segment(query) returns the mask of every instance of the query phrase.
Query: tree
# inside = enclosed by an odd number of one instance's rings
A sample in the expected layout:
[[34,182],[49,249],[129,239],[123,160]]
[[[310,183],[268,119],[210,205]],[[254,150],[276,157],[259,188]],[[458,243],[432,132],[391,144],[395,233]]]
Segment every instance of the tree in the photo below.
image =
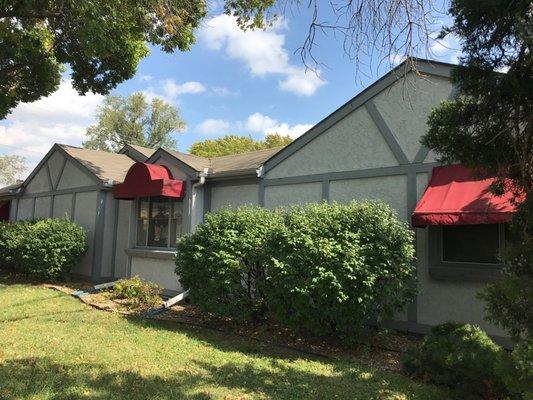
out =
[[215,139],[210,139],[194,143],[190,147],[189,152],[195,155],[209,158],[243,153],[288,145],[293,140],[288,136],[284,136],[277,134],[267,134],[264,140],[255,140],[249,136],[228,135]]
[[70,66],[73,85],[81,95],[89,91],[106,94],[118,84],[134,75],[139,61],[149,53],[148,44],[160,46],[165,52],[182,51],[188,50],[194,41],[193,31],[206,14],[206,1],[148,0],[143,1],[121,0],[100,0],[86,1],[64,0],[0,0],[0,118],[4,118],[19,102],[32,102],[57,90],[65,65]]
[[6,186],[15,183],[17,176],[26,169],[26,162],[25,158],[20,156],[14,155],[4,155],[0,157],[0,186]]
[[459,90],[459,95],[455,100],[445,102],[432,112],[428,121],[429,129],[423,140],[424,144],[441,155],[441,161],[450,163],[458,161],[475,169],[480,176],[497,176],[497,181],[492,189],[497,194],[505,190],[512,190],[519,210],[513,221],[516,240],[508,246],[502,257],[507,266],[503,279],[487,287],[481,296],[487,301],[488,319],[497,323],[517,338],[533,338],[533,235],[533,10],[530,0],[478,2],[469,0],[453,0],[450,9],[454,22],[452,26],[443,30],[442,35],[453,34],[461,38],[463,54],[458,68],[454,69],[452,78]]
[[82,144],[85,148],[116,152],[126,144],[133,144],[151,148],[162,147],[172,149],[176,147],[176,142],[170,134],[183,130],[186,125],[180,116],[178,109],[160,99],[154,98],[149,104],[142,93],[134,93],[128,97],[116,96],[106,96],[103,105],[99,107],[97,116],[98,122],[87,129],[86,135],[89,139]]

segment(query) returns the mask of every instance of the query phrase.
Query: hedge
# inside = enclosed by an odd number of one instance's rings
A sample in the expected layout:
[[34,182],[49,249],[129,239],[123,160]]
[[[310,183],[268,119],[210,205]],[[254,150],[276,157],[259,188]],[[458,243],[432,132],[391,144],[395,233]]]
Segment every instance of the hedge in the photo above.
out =
[[267,309],[264,288],[268,252],[265,245],[268,236],[274,227],[281,222],[280,214],[258,207],[243,207],[235,209],[227,208],[207,215],[204,223],[199,225],[194,233],[183,238],[178,244],[178,251],[176,261],[176,271],[183,286],[189,289],[189,295],[192,301],[206,311],[240,320],[258,319],[263,317]]
[[68,272],[76,265],[87,250],[85,230],[76,224],[65,219],[46,219],[46,220],[11,222],[2,222],[0,226],[0,267],[10,269],[44,278],[56,278]]
[[452,387],[460,394],[460,398],[469,399],[497,399],[506,398],[509,394],[503,380],[497,373],[497,366],[506,356],[505,352],[488,337],[486,333],[476,326],[447,323],[433,328],[430,334],[424,338],[422,345],[411,349],[405,354],[402,361],[404,370],[409,374],[427,381]]
[[413,234],[406,224],[399,221],[394,211],[383,202],[353,202],[345,205],[326,203],[294,207],[284,212],[284,222],[272,232],[267,246],[272,263],[268,270],[267,286],[269,308],[279,321],[293,328],[308,331],[317,334],[335,334],[343,338],[353,337],[370,321],[390,318],[412,301],[416,292]]
[[413,298],[415,291],[415,277],[413,235],[406,225],[398,220],[393,210],[383,203],[357,202],[346,205],[313,205],[273,211],[258,207],[243,207],[210,213],[194,233],[185,237],[179,242],[176,260],[176,271],[182,284],[189,290],[192,301],[206,311],[243,320],[258,319],[270,314],[286,325],[322,334],[334,332],[346,336],[351,335],[372,319],[386,318],[403,308]]

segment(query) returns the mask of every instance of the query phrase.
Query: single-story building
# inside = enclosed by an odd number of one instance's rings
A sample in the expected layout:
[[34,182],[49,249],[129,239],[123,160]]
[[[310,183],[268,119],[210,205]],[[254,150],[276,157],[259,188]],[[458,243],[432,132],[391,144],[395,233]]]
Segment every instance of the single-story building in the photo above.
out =
[[495,199],[485,192],[489,181],[477,181],[461,166],[439,167],[435,154],[420,144],[420,137],[427,131],[426,120],[432,108],[455,94],[450,78],[451,65],[419,59],[417,71],[412,71],[404,62],[336,110],[286,147],[210,159],[161,148],[154,150],[128,144],[117,154],[56,144],[23,183],[0,191],[0,204],[9,204],[8,217],[12,220],[52,217],[68,218],[82,225],[88,232],[89,251],[73,273],[99,281],[138,275],[161,285],[171,293],[182,290],[174,270],[175,243],[179,236],[193,231],[207,213],[228,205],[257,204],[268,208],[314,202],[348,202],[354,199],[380,199],[391,205],[402,219],[409,222],[416,232],[417,265],[419,288],[417,299],[391,323],[395,328],[424,333],[432,326],[447,321],[476,323],[494,337],[504,337],[504,332],[484,320],[484,304],[475,296],[486,282],[497,278],[501,267],[495,255],[504,244],[504,224],[512,212],[505,199]]

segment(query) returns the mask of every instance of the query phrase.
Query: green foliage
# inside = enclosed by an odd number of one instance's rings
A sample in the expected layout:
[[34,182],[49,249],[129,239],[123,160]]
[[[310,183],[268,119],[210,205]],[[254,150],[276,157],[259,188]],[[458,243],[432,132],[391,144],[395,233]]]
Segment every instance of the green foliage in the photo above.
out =
[[462,47],[461,65],[452,72],[452,78],[459,92],[455,100],[443,103],[431,113],[428,122],[429,129],[422,141],[427,147],[436,151],[443,162],[458,162],[474,168],[482,176],[495,176],[499,179],[492,189],[497,194],[506,190],[514,192],[516,204],[525,199],[513,219],[515,242],[508,244],[510,249],[503,254],[502,260],[507,266],[500,281],[487,287],[481,296],[487,301],[488,319],[508,330],[514,337],[531,338],[533,299],[532,291],[533,273],[533,81],[533,17],[530,1],[490,1],[481,3],[467,0],[452,0],[450,12],[454,20],[453,25],[443,31],[443,35],[450,33],[458,37]]
[[118,95],[106,97],[103,105],[99,107],[97,116],[98,122],[87,129],[86,135],[89,139],[82,144],[86,148],[108,151],[117,151],[127,144],[132,144],[150,148],[164,147],[173,150],[176,146],[176,141],[172,138],[171,134],[182,130],[187,126],[181,118],[178,109],[162,100],[155,97],[149,104],[143,93],[135,93],[127,97],[123,97]]
[[22,258],[20,254],[21,252],[22,244],[30,229],[32,222],[24,221],[18,222],[0,222],[0,267],[4,269],[19,270],[21,269]]
[[533,341],[528,341],[520,344],[514,349],[510,355],[505,353],[500,357],[500,361],[496,366],[496,373],[503,381],[508,389],[512,394],[519,395],[526,400],[533,400]]
[[191,300],[207,311],[244,320],[261,318],[270,312],[283,323],[299,329],[307,329],[317,334],[334,333],[347,337],[357,331],[371,319],[388,317],[405,306],[413,297],[415,292],[413,235],[406,225],[398,221],[393,211],[386,205],[379,203],[352,203],[348,205],[313,205],[281,211],[271,211],[257,207],[243,207],[236,209],[225,209],[208,215],[205,222],[192,234],[183,238],[178,245],[177,266],[176,270],[182,284],[190,290]]
[[188,50],[194,41],[194,31],[207,11],[206,3],[202,1],[149,0],[145,1],[115,0],[76,1],[72,0],[2,0],[0,4],[0,46],[2,56],[0,62],[0,119],[20,102],[34,101],[57,90],[65,64],[70,66],[73,86],[82,94],[89,91],[106,94],[120,83],[132,77],[141,59],[149,53],[148,44],[159,46],[166,52]]
[[176,271],[182,284],[190,290],[190,299],[206,311],[243,320],[263,317],[266,311],[266,302],[264,289],[267,252],[265,245],[268,235],[280,222],[280,217],[277,213],[258,207],[242,207],[235,209],[227,208],[207,215],[204,223],[198,226],[194,233],[183,238],[178,244],[178,254],[176,260]]
[[76,265],[87,250],[85,230],[71,221],[60,219],[47,219],[28,222],[7,222],[1,224],[0,243],[0,266],[15,269],[19,271],[44,278],[56,278],[68,272]]
[[410,349],[404,356],[402,360],[404,370],[409,374],[427,381],[452,387],[460,393],[462,399],[498,399],[503,398],[508,394],[503,382],[496,372],[496,368],[505,352],[498,346],[477,326],[448,323],[433,328],[430,334],[424,338],[423,342],[420,346]]
[[394,211],[384,203],[364,202],[353,202],[345,205],[327,203],[290,208],[284,215],[284,223],[274,231],[268,243],[272,264],[268,269],[269,308],[280,321],[294,328],[310,331],[316,334],[336,334],[350,339],[370,320],[392,317],[395,312],[401,310],[415,297],[415,276],[413,234],[405,223],[399,221]]
[[137,276],[132,278],[119,280],[112,288],[112,294],[114,298],[127,300],[129,304],[133,309],[142,310],[147,310],[158,306],[162,303],[161,294],[161,288],[156,284],[150,282],[144,281]]
[[209,158],[237,154],[283,146],[290,144],[293,140],[288,136],[284,136],[277,134],[267,134],[264,140],[255,140],[248,136],[227,135],[216,139],[209,139],[199,142],[193,143],[188,151],[195,155]]
[[26,168],[26,161],[24,157],[13,155],[14,156],[4,155],[0,157],[0,186],[4,186],[9,185],[15,183],[17,175],[23,172]]

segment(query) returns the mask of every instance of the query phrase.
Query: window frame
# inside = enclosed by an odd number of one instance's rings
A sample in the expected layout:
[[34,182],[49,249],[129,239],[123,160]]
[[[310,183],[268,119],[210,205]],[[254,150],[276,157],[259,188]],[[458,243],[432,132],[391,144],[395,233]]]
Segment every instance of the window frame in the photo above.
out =
[[[497,263],[489,263],[462,261],[448,261],[444,260],[443,237],[443,226],[428,226],[428,247],[429,273],[432,278],[440,280],[468,281],[481,282],[490,282],[498,279],[501,274],[501,270],[504,266],[501,262]],[[505,224],[498,224],[498,247],[500,251],[505,248]]]
[[[151,196],[135,199],[135,233],[134,248],[146,250],[162,251],[176,250],[177,247],[171,245],[171,235],[172,229],[171,222],[173,219],[173,204],[180,203],[182,208],[181,213],[181,223],[179,231],[182,236],[184,233],[184,204],[185,202],[183,198],[179,199],[163,196]],[[139,215],[141,201],[148,199],[148,216],[147,220],[149,221],[152,209],[152,203],[151,199],[156,198],[162,198],[160,197],[168,199],[169,207],[168,227],[167,238],[168,236],[167,246],[148,246],[150,228],[149,222],[148,223],[148,228],[144,245],[139,244],[139,227],[141,219]],[[176,233],[178,233],[178,229],[176,229]]]

